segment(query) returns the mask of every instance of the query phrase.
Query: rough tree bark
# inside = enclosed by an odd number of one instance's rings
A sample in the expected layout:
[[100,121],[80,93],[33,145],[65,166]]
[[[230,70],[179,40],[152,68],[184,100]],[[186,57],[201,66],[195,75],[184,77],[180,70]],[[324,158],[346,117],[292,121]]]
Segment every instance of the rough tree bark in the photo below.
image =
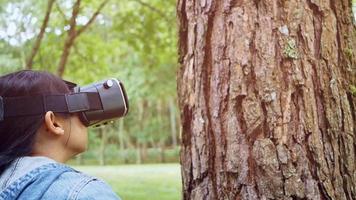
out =
[[183,132],[181,157],[184,199],[321,199],[350,200],[356,198],[356,166],[355,162],[356,136],[356,98],[348,88],[356,85],[356,62],[354,50],[356,45],[356,32],[352,22],[351,0],[328,1],[302,0],[285,1],[271,0],[178,0],[177,7],[179,26],[179,57],[178,88]]
[[42,39],[43,39],[50,17],[50,16],[54,2],[56,1],[54,0],[49,0],[47,6],[47,8],[45,16],[41,26],[39,35],[37,37],[32,49],[31,53],[27,59],[26,64],[26,69],[32,69],[33,61],[40,47]]

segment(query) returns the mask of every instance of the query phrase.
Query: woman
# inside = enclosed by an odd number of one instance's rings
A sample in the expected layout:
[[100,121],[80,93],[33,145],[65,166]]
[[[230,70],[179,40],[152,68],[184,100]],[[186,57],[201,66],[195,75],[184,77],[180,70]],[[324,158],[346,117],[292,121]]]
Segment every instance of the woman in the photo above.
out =
[[[63,164],[71,158],[80,153],[86,151],[88,140],[87,129],[82,123],[76,114],[60,114],[49,111],[42,115],[18,117],[14,118],[6,118],[0,122],[0,200],[4,199],[22,199],[26,200],[35,199],[101,199],[106,200],[119,199],[109,186],[97,178],[91,177],[75,170]],[[65,82],[59,78],[51,74],[44,72],[26,70],[13,73],[0,77],[0,97],[14,97],[31,96],[45,94],[66,94],[71,92]]]

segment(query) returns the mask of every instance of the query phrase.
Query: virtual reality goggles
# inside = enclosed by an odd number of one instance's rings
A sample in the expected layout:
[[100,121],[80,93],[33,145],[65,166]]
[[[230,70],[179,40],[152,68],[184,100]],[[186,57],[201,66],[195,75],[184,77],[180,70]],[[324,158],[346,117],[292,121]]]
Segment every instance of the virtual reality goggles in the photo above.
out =
[[81,121],[86,126],[101,125],[113,120],[125,116],[128,112],[129,108],[128,99],[123,84],[118,80],[113,78],[81,87],[73,83],[66,81],[65,82],[72,91],[70,94],[27,96],[19,97],[0,97],[0,122],[7,118],[28,116],[44,114],[48,111],[52,111],[55,113],[78,113]]

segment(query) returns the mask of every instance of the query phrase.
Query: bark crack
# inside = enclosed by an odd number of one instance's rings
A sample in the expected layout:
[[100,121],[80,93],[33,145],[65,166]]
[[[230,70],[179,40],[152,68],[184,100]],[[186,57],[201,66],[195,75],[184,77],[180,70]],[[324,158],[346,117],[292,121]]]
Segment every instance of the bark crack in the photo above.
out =
[[336,19],[336,26],[337,30],[336,31],[337,47],[338,49],[337,54],[338,58],[337,65],[338,67],[341,63],[341,52],[343,52],[342,45],[341,46],[340,29],[339,22],[340,20],[337,13],[336,2],[335,0],[330,0],[331,10],[332,10],[334,15]]
[[203,73],[204,86],[205,86],[203,90],[204,94],[205,104],[207,105],[206,109],[208,122],[207,126],[207,134],[210,146],[209,147],[209,163],[208,165],[210,170],[208,170],[213,186],[213,196],[217,197],[216,183],[216,177],[217,175],[215,169],[215,160],[216,146],[215,148],[216,143],[213,130],[212,129],[212,116],[210,108],[210,96],[211,87],[210,83],[213,65],[212,58],[212,46],[211,42],[212,38],[212,31],[214,27],[215,7],[216,6],[212,5],[211,10],[208,14],[208,18],[206,26],[207,26],[205,42],[203,67],[207,67],[206,68]]
[[322,27],[323,17],[323,13],[320,9],[319,6],[314,3],[310,0],[307,0],[307,2],[309,6],[313,13],[314,32],[315,35],[314,50],[315,55],[314,56],[318,59],[322,58],[321,57],[321,43]]
[[177,3],[177,15],[179,20],[177,21],[179,22],[178,26],[180,27],[179,30],[179,36],[178,45],[179,49],[178,54],[178,62],[181,64],[183,64],[184,58],[187,52],[188,44],[187,45],[188,31],[188,22],[186,10],[186,0],[178,0]]

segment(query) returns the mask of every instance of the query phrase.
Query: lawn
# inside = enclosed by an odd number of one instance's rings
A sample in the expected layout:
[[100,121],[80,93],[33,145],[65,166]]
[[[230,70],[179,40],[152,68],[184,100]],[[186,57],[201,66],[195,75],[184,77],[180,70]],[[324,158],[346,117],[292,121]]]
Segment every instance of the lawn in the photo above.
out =
[[181,177],[179,164],[150,164],[148,165],[133,165],[111,166],[73,166],[77,169],[91,175],[101,178],[111,185],[115,192],[124,200],[146,200],[150,199],[169,200],[181,200]]

